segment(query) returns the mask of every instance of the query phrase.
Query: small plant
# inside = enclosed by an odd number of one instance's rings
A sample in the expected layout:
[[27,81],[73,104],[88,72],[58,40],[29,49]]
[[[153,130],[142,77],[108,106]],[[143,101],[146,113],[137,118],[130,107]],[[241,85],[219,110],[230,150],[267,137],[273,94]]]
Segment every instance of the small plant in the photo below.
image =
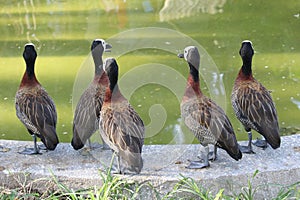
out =
[[300,181],[298,182],[286,187],[283,187],[281,186],[280,190],[277,195],[278,196],[272,199],[274,200],[282,200],[293,199],[297,200],[295,199],[300,199]]
[[58,189],[57,191],[45,199],[51,199],[51,200],[64,198],[62,199],[79,200],[88,199],[92,200],[113,199],[122,199],[124,200],[129,199],[133,199],[137,198],[140,189],[143,185],[141,183],[140,187],[137,183],[128,181],[117,176],[113,176],[111,173],[112,165],[114,156],[111,161],[110,166],[106,168],[105,172],[99,171],[102,181],[102,185],[99,187],[90,188],[82,190],[75,191],[69,188],[60,182],[53,174],[52,178],[56,185]]
[[0,188],[1,192],[0,195],[0,199],[12,200],[17,199],[18,194],[17,193],[16,191],[6,189],[2,188]]
[[258,187],[253,188],[253,184],[252,182],[254,178],[255,178],[259,171],[257,169],[252,176],[250,180],[250,177],[247,182],[248,184],[246,187],[242,187],[242,192],[238,195],[239,199],[248,200],[253,200],[255,199],[254,196],[257,191],[261,186],[262,185],[256,186]]
[[18,184],[18,187],[13,190],[8,189],[0,187],[0,199],[10,200],[21,199],[33,199],[38,196],[38,193],[33,190],[32,187],[32,186],[35,181],[29,181],[29,178],[30,174],[25,172],[23,173],[17,174],[17,175],[13,177],[14,181]]
[[106,168],[105,172],[100,172],[100,175],[102,180],[102,184],[100,188],[95,191],[95,198],[91,198],[94,199],[135,199],[138,197],[139,191],[143,186],[143,184],[139,185],[135,182],[131,182],[125,179],[121,179],[119,175],[113,176],[111,173],[114,157],[114,155],[111,160],[110,167]]
[[181,199],[193,199],[195,198],[203,200],[217,200],[227,198],[227,197],[223,195],[224,189],[222,189],[214,196],[211,191],[208,190],[198,185],[195,181],[195,180],[189,177],[185,177],[182,175],[181,174],[182,178],[174,187],[173,190],[170,194],[170,195],[175,196],[182,194],[189,194],[189,197],[183,198]]
[[[261,185],[253,187],[253,179],[259,174],[257,169],[252,176],[248,179],[247,186],[241,188],[241,192],[238,195],[228,196],[224,194],[225,190],[221,188],[216,194],[200,185],[192,178],[181,175],[179,182],[175,184],[173,188],[165,194],[161,194],[151,183],[147,182],[141,184],[125,179],[120,176],[111,174],[111,165],[104,171],[99,172],[101,177],[102,183],[100,187],[94,186],[95,187],[73,191],[75,190],[69,188],[58,180],[53,173],[51,179],[38,179],[30,182],[28,176],[21,178],[19,176],[18,183],[21,185],[18,188],[11,190],[0,187],[0,200],[33,199],[58,200],[62,199],[71,200],[112,200],[116,199],[124,200],[145,199],[142,189],[146,190],[148,194],[151,194],[151,199],[158,200],[184,200],[189,199],[212,200],[250,200],[255,199],[255,195],[257,191],[262,188]],[[274,186],[280,187],[278,194],[271,200],[293,200],[300,199],[300,180],[299,182],[286,186],[272,184]],[[35,192],[32,188],[32,184],[35,183],[40,184],[40,181],[51,181],[51,185],[55,184],[56,188],[53,192],[53,189],[42,193]],[[271,185],[271,184],[264,184],[267,185]]]
[[71,189],[70,189],[62,183],[60,182],[59,181],[51,171],[52,175],[52,182],[53,180],[55,184],[57,189],[47,196],[46,194],[41,195],[46,197],[45,198],[45,199],[49,199],[53,200],[65,198],[68,199],[77,200],[78,198],[76,197],[80,194],[78,193],[77,193]]

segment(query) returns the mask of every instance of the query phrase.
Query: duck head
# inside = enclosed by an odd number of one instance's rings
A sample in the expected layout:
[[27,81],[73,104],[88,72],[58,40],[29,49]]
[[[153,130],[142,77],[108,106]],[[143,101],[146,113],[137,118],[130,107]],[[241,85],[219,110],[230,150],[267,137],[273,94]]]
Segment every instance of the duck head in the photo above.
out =
[[37,53],[35,49],[35,47],[33,43],[27,43],[24,48],[23,57],[27,65],[32,65],[34,64],[37,57]]
[[196,69],[199,71],[200,57],[199,51],[198,51],[197,47],[193,46],[189,46],[184,49],[184,53],[182,54],[178,54],[179,59],[180,58],[184,58],[189,64],[190,65],[191,65]]
[[254,50],[252,44],[253,43],[249,40],[244,40],[241,45],[241,47],[239,53],[242,59],[245,60],[243,59],[247,60],[252,59],[252,58],[254,54]]

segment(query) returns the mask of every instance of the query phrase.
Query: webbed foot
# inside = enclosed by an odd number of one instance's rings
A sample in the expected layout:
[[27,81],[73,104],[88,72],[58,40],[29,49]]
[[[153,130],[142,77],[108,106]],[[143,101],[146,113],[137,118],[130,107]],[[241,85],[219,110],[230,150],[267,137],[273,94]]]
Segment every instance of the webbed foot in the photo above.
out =
[[85,147],[80,150],[80,155],[85,156],[90,156],[91,155],[90,151],[92,150],[88,147]]
[[[214,152],[209,152],[208,157],[209,161],[215,161],[217,158]],[[195,162],[204,162],[204,159],[200,156],[196,156],[201,160],[197,161]]]
[[102,150],[110,150],[111,148],[105,143],[103,143],[101,147]]
[[100,148],[103,148],[101,147],[103,146],[98,143],[89,143],[89,145],[85,148],[88,149],[90,151]]
[[208,157],[210,161],[215,161],[217,158],[216,154],[213,152],[209,152]]
[[116,166],[112,166],[112,168],[110,170],[111,174],[123,174],[125,173],[121,173],[123,172]]
[[25,148],[23,151],[19,152],[18,153],[26,155],[40,155],[43,153],[41,153],[37,150],[33,148]]
[[198,161],[188,161],[191,163],[187,166],[185,167],[188,169],[201,169],[206,168],[210,166],[208,162],[204,162],[200,160]]
[[39,145],[38,144],[38,148],[41,150],[48,150],[46,146],[43,144]]
[[255,154],[255,152],[253,151],[251,146],[245,146],[239,145],[239,148],[242,153],[251,154]]
[[267,148],[268,146],[266,140],[258,139],[257,137],[257,139],[254,143],[253,141],[253,145],[257,146],[258,147],[263,149],[263,150]]

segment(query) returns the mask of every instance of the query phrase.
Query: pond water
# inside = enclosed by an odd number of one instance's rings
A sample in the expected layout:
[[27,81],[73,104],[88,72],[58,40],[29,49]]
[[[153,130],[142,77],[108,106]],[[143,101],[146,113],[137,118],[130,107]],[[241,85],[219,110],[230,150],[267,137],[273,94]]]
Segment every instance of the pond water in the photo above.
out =
[[[0,139],[32,140],[30,136],[15,115],[14,97],[25,69],[25,65],[22,56],[24,44],[31,42],[36,45],[38,54],[36,65],[36,73],[38,79],[55,101],[58,113],[57,131],[61,142],[70,142],[72,135],[72,127],[73,109],[77,102],[78,98],[93,76],[93,66],[89,52],[91,41],[96,38],[104,38],[113,45],[112,53],[105,53],[105,57],[116,57],[120,68],[120,88],[147,125],[145,142],[149,144],[186,143],[195,142],[193,135],[182,126],[179,107],[188,71],[186,63],[175,56],[187,45],[198,45],[201,55],[201,87],[204,93],[209,96],[225,109],[234,127],[238,140],[248,139],[241,125],[235,117],[230,102],[230,95],[234,80],[241,65],[241,60],[238,53],[241,41],[248,39],[253,42],[255,53],[253,64],[254,76],[272,92],[272,96],[277,108],[282,135],[299,132],[300,122],[300,56],[299,52],[300,46],[300,1],[296,0],[263,1],[201,0],[190,1],[172,0],[138,0],[134,1],[118,0],[114,1],[104,0],[76,1],[72,0],[12,0],[10,1],[1,1],[0,77]],[[98,141],[98,134],[94,134],[93,139]]]

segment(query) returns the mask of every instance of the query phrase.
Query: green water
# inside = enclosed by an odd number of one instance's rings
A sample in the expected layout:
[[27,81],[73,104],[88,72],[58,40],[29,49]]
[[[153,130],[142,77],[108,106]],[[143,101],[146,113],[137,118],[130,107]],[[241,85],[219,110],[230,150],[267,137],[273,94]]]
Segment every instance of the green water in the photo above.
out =
[[[91,41],[95,38],[107,39],[113,46],[112,52],[104,56],[116,56],[120,67],[120,79],[124,76],[122,89],[147,126],[147,133],[146,143],[186,143],[195,142],[191,133],[181,126],[179,105],[180,93],[185,85],[184,81],[188,71],[187,64],[175,56],[185,47],[185,39],[188,38],[186,45],[201,45],[204,56],[201,62],[201,87],[204,93],[216,100],[226,111],[234,127],[239,140],[245,140],[246,136],[241,125],[236,119],[230,104],[230,95],[233,82],[242,63],[238,53],[242,39],[252,40],[256,52],[253,62],[254,76],[271,91],[277,108],[282,135],[296,133],[300,126],[300,88],[299,84],[300,72],[299,36],[300,28],[300,0],[262,1],[211,1],[184,6],[184,1],[165,2],[161,0],[127,1],[78,1],[30,0],[20,1],[12,0],[1,3],[0,74],[0,139],[31,140],[30,136],[15,115],[14,97],[25,68],[22,56],[24,43],[33,42],[38,50],[38,58],[36,64],[36,73],[38,79],[55,101],[58,113],[57,133],[61,141],[70,142],[72,135],[73,108],[82,91],[92,78],[93,69],[89,53]],[[218,81],[214,84],[209,81],[210,73],[205,74],[204,68],[214,69],[213,65],[217,70]],[[130,31],[147,30],[144,34],[130,35]],[[176,35],[168,35],[170,30],[183,35],[184,40]],[[213,93],[214,87],[224,90],[222,94]],[[164,44],[170,49],[161,48]],[[132,85],[136,88],[127,91]],[[165,80],[171,84],[164,83],[160,80]],[[126,82],[126,77],[133,82]],[[136,41],[144,42],[138,45]],[[122,44],[125,49],[120,50]],[[135,49],[135,45],[141,47]]]

